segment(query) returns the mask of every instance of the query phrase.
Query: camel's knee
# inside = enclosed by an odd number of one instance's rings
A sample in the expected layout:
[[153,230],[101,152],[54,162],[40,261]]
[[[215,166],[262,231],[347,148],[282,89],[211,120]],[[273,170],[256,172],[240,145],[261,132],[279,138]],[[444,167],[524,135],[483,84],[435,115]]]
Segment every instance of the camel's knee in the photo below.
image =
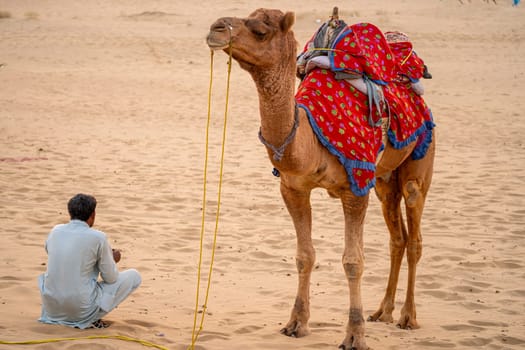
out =
[[296,256],[296,265],[298,273],[307,273],[311,272],[315,263],[315,254],[310,254],[312,255],[300,255]]
[[391,251],[399,251],[403,252],[406,246],[406,241],[404,237],[402,236],[398,236],[400,237],[391,237],[390,242],[390,247]]
[[417,205],[417,201],[421,198],[422,194],[421,192],[421,188],[419,184],[416,180],[410,180],[404,185],[403,190],[403,196],[405,200],[407,206],[411,208],[416,206]]
[[407,259],[409,263],[418,263],[422,255],[422,241],[420,240],[416,240],[408,243],[407,252]]
[[364,268],[363,263],[355,263],[345,262],[343,258],[343,265],[346,276],[348,280],[356,280],[360,279],[363,273]]

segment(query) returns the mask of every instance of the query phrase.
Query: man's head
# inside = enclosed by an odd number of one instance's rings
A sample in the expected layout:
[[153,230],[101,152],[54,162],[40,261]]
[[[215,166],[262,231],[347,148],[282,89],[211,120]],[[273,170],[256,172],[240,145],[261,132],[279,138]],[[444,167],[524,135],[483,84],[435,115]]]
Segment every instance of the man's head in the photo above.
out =
[[84,194],[77,194],[69,200],[68,205],[68,209],[70,216],[72,220],[74,219],[84,221],[91,225],[93,224],[96,205],[97,203],[96,199],[93,196]]

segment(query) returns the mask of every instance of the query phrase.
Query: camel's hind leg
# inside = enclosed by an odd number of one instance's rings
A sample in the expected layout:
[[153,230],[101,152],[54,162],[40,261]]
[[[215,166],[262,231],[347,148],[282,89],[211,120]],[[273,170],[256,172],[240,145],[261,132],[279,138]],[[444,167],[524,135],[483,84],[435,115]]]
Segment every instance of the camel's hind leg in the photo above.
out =
[[308,321],[310,316],[309,301],[310,282],[311,274],[315,261],[315,252],[312,241],[311,234],[311,220],[310,191],[299,191],[286,186],[281,181],[281,193],[288,210],[292,218],[295,227],[297,240],[296,263],[298,274],[298,285],[296,299],[291,314],[290,319],[286,326],[280,332],[288,336],[301,337],[309,334],[309,330]]
[[415,291],[416,268],[422,254],[421,220],[424,208],[426,197],[432,181],[433,167],[435,148],[435,139],[430,146],[425,157],[420,160],[415,160],[409,159],[399,168],[400,183],[405,203],[407,219],[408,238],[406,247],[407,251],[408,271],[408,276],[406,297],[404,305],[401,311],[401,315],[398,321],[398,327],[405,329],[414,329],[419,327],[416,318]]
[[407,232],[403,220],[400,205],[402,194],[399,189],[398,172],[395,170],[387,181],[381,178],[377,178],[376,187],[376,192],[382,205],[382,210],[385,221],[390,234],[390,271],[385,295],[377,311],[367,319],[370,321],[394,322],[392,314],[395,307],[395,297],[400,269],[403,258],[407,240]]
[[[382,204],[383,213],[390,235],[391,268],[385,296],[378,310],[368,318],[373,321],[379,320],[389,322],[393,322],[392,313],[394,308],[395,296],[400,268],[405,248],[407,252],[408,268],[408,283],[405,303],[401,311],[401,316],[398,322],[398,326],[405,329],[413,329],[418,327],[416,316],[416,309],[414,297],[416,272],[416,267],[422,253],[422,238],[420,228],[421,219],[427,193],[431,183],[435,148],[435,141],[433,141],[423,159],[415,161],[409,158],[395,171],[388,181],[378,178],[376,189]],[[405,200],[407,219],[407,228],[405,228],[400,207],[401,198]]]

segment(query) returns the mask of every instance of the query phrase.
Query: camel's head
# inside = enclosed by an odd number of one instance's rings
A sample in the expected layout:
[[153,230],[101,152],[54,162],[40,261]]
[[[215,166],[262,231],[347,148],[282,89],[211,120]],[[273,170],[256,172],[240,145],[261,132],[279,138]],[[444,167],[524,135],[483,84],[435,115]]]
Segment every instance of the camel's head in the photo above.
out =
[[208,47],[213,50],[222,50],[229,54],[231,44],[232,56],[243,68],[250,71],[256,68],[264,68],[288,60],[291,56],[295,61],[296,49],[296,43],[291,28],[294,22],[294,14],[290,12],[284,13],[279,10],[258,9],[246,18],[225,17],[219,19],[211,25],[207,40]]

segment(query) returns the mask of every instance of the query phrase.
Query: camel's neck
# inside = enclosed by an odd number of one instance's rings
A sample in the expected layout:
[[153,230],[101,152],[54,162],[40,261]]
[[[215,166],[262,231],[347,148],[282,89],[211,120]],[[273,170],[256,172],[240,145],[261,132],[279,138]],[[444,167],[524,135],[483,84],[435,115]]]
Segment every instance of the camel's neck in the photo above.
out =
[[295,101],[295,71],[296,67],[295,58],[295,54],[289,58],[282,60],[280,65],[267,69],[252,73],[255,82],[258,90],[261,121],[261,133],[265,140],[276,147],[280,146],[291,132],[294,123]]

